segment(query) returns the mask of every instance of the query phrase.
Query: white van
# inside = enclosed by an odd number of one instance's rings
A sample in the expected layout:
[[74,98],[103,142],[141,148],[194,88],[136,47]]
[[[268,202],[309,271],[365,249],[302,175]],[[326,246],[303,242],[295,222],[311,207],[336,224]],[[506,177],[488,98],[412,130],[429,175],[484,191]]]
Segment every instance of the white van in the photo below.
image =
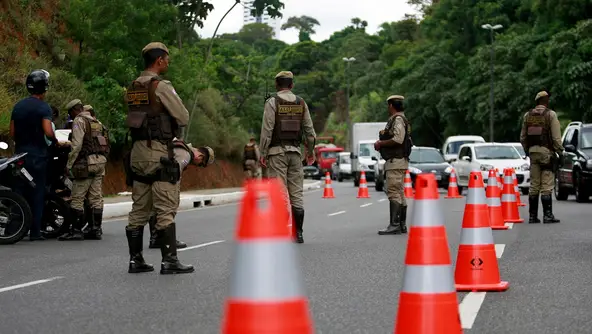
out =
[[442,148],[442,153],[446,161],[450,162],[456,160],[457,160],[460,147],[465,144],[476,143],[484,143],[486,142],[484,138],[480,136],[468,135],[460,135],[458,136],[451,136],[447,138]]

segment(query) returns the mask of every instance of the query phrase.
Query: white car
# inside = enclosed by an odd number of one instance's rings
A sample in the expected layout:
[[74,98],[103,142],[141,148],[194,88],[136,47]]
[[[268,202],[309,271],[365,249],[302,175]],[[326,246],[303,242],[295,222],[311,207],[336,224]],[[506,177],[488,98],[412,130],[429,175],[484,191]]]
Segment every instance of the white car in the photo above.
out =
[[460,135],[458,136],[452,136],[448,137],[444,143],[441,151],[446,161],[451,162],[457,159],[460,148],[462,145],[472,143],[484,143],[485,139],[481,136],[469,135]]
[[530,161],[529,157],[527,157],[524,149],[521,143],[517,142],[513,142],[511,143],[507,143],[515,147],[517,150],[521,155],[528,163],[530,166]]
[[346,178],[350,178],[352,177],[350,152],[339,152],[336,161],[332,165],[332,175],[338,182],[342,182]]
[[503,172],[505,168],[513,168],[516,174],[518,186],[523,194],[527,195],[530,187],[530,177],[529,164],[512,144],[506,143],[473,143],[461,145],[459,153],[458,159],[452,163],[457,175],[457,181],[460,191],[468,187],[469,176],[472,171],[481,171],[486,184],[490,169],[497,168],[503,180]]

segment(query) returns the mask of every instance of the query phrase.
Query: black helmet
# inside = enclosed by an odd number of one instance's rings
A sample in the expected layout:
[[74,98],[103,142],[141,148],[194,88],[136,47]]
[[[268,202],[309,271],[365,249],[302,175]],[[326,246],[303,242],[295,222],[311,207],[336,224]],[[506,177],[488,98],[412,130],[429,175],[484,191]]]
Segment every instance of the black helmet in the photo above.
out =
[[30,73],[27,77],[26,81],[26,85],[27,89],[30,94],[43,94],[48,90],[49,86],[49,80],[50,74],[46,70],[41,69],[35,70]]

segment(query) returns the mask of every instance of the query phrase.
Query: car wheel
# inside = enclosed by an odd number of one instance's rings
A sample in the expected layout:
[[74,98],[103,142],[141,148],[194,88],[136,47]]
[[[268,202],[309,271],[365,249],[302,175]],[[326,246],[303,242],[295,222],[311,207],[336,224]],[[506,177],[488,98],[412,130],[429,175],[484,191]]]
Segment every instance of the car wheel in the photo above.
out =
[[584,188],[582,184],[581,177],[578,172],[574,172],[574,187],[576,199],[576,201],[581,203],[586,202],[589,200],[589,195],[588,191]]
[[558,176],[556,176],[555,179],[554,192],[556,200],[563,201],[568,199],[569,193],[566,189],[561,187]]
[[459,185],[457,185],[460,196],[461,194],[462,196],[464,189],[465,188]]
[[529,195],[529,188],[520,188],[522,195]]
[[337,177],[337,181],[340,182],[344,181],[343,180],[343,176],[340,172]]

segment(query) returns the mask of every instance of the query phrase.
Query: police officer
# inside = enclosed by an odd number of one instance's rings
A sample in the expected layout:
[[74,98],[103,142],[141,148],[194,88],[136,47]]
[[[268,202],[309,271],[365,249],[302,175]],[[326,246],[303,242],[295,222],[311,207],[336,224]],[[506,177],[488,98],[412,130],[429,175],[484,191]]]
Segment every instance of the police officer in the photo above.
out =
[[74,118],[72,128],[71,150],[66,167],[73,179],[71,208],[74,217],[74,221],[69,231],[57,239],[60,240],[84,240],[82,229],[86,223],[84,203],[87,196],[92,213],[92,217],[87,235],[88,239],[102,240],[103,197],[102,192],[102,183],[105,172],[105,167],[110,148],[108,134],[105,128],[89,113],[88,108],[84,109],[80,100],[73,100],[67,106]]
[[181,264],[177,256],[176,230],[174,219],[179,205],[180,179],[180,165],[174,160],[173,141],[174,137],[181,138],[181,128],[187,125],[189,114],[170,81],[164,80],[159,76],[167,71],[169,64],[169,51],[163,43],[153,42],[145,46],[142,52],[145,69],[127,90],[126,99],[128,106],[127,125],[130,129],[132,140],[132,150],[125,160],[126,173],[132,178],[132,197],[133,203],[126,229],[130,258],[128,273],[136,273],[153,271],[155,267],[146,263],[142,255],[144,226],[148,223],[152,210],[156,212],[156,223],[157,237],[160,241],[162,258],[160,274],[190,273],[194,271],[194,266]]
[[541,91],[535,96],[536,107],[525,114],[523,121],[520,138],[521,143],[525,151],[530,156],[530,171],[531,181],[529,193],[529,223],[540,223],[538,216],[538,198],[540,193],[543,210],[543,223],[558,223],[561,221],[554,217],[552,209],[552,201],[551,194],[553,190],[555,177],[554,174],[559,152],[562,153],[564,149],[561,142],[560,124],[557,117],[556,113],[548,107],[549,103],[549,94],[545,91]]
[[243,161],[244,170],[247,178],[259,178],[259,166],[258,166],[260,158],[261,157],[259,148],[255,141],[255,137],[251,136],[249,143],[246,144],[244,148]]
[[[303,183],[304,179],[300,146],[304,134],[309,148],[308,152],[313,152],[316,135],[307,104],[302,98],[292,93],[293,83],[293,73],[288,71],[281,71],[275,77],[276,94],[268,99],[265,104],[260,139],[260,145],[261,155],[260,162],[263,167],[267,169],[267,176],[271,178],[278,178],[282,180],[287,189],[294,223],[296,227],[298,243],[303,243],[303,224],[304,218],[303,195]],[[310,166],[314,161],[314,155],[309,154],[306,161]]]
[[[214,162],[215,159],[214,150],[207,146],[195,148],[190,144],[186,144],[182,141],[178,140],[174,140],[173,144],[174,146],[174,152],[175,160],[179,163],[181,170],[185,171],[190,164],[200,167],[206,167]],[[156,222],[157,220],[156,215],[153,211],[149,221],[150,233],[150,239],[149,248],[161,248],[161,239],[157,239],[156,226]],[[187,248],[187,244],[176,239],[177,249]]]
[[380,131],[379,136],[379,140],[375,142],[374,148],[379,151],[382,157],[385,161],[386,183],[386,192],[389,200],[390,216],[389,225],[384,229],[378,232],[379,235],[389,235],[407,233],[406,220],[407,210],[407,206],[404,194],[404,178],[405,172],[408,168],[409,158],[413,144],[410,135],[410,125],[404,114],[403,96],[397,95],[393,95],[387,98],[388,109],[390,117],[387,122],[385,129]]

